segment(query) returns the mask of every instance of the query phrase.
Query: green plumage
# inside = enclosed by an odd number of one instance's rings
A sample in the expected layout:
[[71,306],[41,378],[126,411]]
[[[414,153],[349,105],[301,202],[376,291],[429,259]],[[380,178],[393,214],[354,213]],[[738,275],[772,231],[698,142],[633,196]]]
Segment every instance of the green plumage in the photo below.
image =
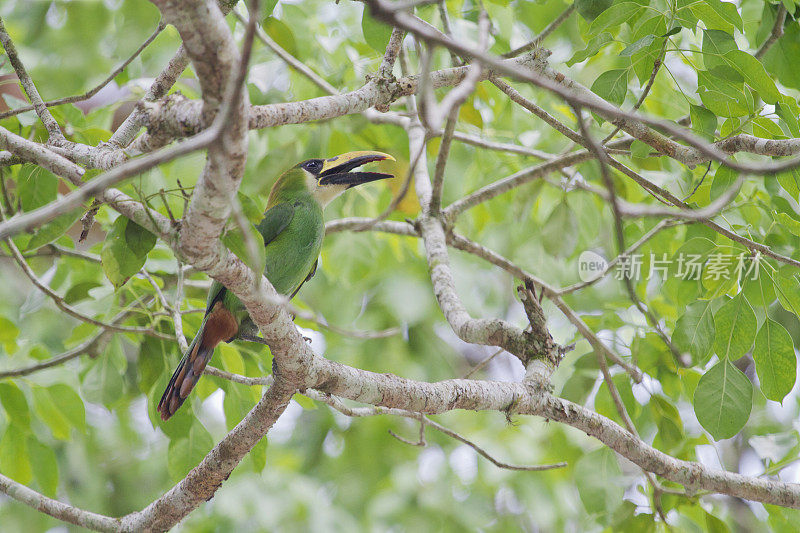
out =
[[[278,293],[293,296],[301,286],[315,272],[317,259],[321,251],[324,234],[324,221],[322,208],[305,185],[305,175],[301,169],[295,168],[284,174],[276,184],[270,197],[268,206],[263,220],[255,227],[263,237],[266,250],[266,261],[264,274]],[[240,322],[247,321],[241,328],[248,331],[252,329],[249,319],[243,304],[221,284],[215,281],[212,285],[207,302],[207,313],[215,302],[221,300],[225,308],[233,312]]]
[[[292,298],[304,283],[314,275],[324,236],[323,206],[345,190],[356,185],[393,176],[389,174],[350,171],[366,163],[393,158],[379,152],[351,152],[327,160],[317,159],[305,161],[282,175],[272,188],[263,220],[256,227],[263,238],[266,258],[264,274],[277,291]],[[210,288],[203,323],[175,371],[158,405],[158,410],[164,420],[170,418],[183,403],[200,378],[216,347],[221,342],[229,342],[240,336],[255,336],[258,331],[240,300],[216,280]]]

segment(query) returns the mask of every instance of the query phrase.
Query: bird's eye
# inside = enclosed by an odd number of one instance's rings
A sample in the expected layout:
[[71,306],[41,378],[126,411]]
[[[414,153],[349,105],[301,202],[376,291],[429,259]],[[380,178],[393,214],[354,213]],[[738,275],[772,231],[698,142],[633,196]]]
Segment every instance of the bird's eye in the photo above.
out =
[[318,171],[321,167],[321,163],[319,161],[313,160],[308,162],[307,162],[305,166],[307,170],[314,172]]

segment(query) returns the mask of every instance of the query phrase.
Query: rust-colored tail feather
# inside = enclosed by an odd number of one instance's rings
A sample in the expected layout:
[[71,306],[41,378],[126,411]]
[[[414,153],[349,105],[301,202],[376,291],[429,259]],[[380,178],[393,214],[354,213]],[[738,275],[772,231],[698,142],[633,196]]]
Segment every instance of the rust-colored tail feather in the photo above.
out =
[[204,323],[181,360],[159,402],[157,409],[163,420],[169,419],[184,402],[202,375],[205,368],[213,355],[216,345],[221,342],[231,340],[238,333],[238,325],[232,313],[220,302],[216,302],[205,318]]
[[214,347],[205,346],[200,339],[202,330],[187,351],[172,376],[168,385],[159,402],[157,409],[163,420],[169,419],[183,403],[202,375],[204,369],[213,355]]

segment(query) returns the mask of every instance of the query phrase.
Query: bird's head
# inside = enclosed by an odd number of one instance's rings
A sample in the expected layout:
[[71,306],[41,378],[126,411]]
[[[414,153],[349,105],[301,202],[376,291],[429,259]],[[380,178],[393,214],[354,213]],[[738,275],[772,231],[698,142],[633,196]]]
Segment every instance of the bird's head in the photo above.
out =
[[382,152],[372,151],[353,151],[327,159],[311,159],[301,162],[279,179],[273,190],[273,194],[282,189],[301,186],[308,190],[316,200],[323,207],[344,191],[355,186],[374,181],[395,177],[391,174],[375,172],[355,171],[359,167],[371,162],[387,160],[396,160],[391,156]]

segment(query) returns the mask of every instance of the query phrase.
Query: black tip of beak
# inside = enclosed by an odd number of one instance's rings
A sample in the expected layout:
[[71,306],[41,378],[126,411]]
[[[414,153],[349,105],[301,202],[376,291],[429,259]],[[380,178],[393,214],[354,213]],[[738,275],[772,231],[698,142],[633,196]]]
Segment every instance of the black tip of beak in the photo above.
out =
[[355,158],[327,170],[320,174],[319,181],[319,185],[346,185],[350,188],[362,184],[384,179],[393,178],[392,174],[373,172],[351,172],[351,170],[369,163],[384,160],[388,157],[376,154],[367,154]]

